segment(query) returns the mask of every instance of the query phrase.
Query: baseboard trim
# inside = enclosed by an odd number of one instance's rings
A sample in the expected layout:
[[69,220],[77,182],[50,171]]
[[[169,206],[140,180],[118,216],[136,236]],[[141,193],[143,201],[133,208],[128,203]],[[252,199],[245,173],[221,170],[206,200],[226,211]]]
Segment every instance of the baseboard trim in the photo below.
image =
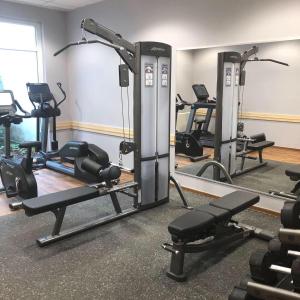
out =
[[[256,120],[269,121],[279,122],[294,123],[300,123],[300,115],[281,114],[277,114],[260,112],[243,112],[240,117],[242,119]],[[203,109],[199,109],[196,114],[198,116],[205,116],[207,110]],[[185,112],[181,114],[187,114],[190,112]],[[215,115],[215,113],[213,113],[213,118]]]
[[[258,212],[263,213],[267,215],[275,217],[279,217],[280,215],[280,213],[272,210],[256,206],[254,206],[248,209]],[[185,186],[181,186],[183,190],[194,193],[200,195],[208,197],[214,200],[221,198],[221,197],[204,192],[191,188]],[[173,185],[175,184],[171,183],[172,186],[175,186]]]
[[[123,134],[123,129],[120,127],[116,127],[107,125],[91,123],[84,122],[70,121],[63,121],[57,123],[57,130],[77,130],[91,133],[95,133],[105,135],[113,136],[122,138],[124,133],[127,139],[129,136],[129,129],[125,128]],[[172,134],[170,137],[170,143],[173,147],[175,144],[175,135]],[[133,138],[133,130],[131,130],[130,133],[130,137]]]

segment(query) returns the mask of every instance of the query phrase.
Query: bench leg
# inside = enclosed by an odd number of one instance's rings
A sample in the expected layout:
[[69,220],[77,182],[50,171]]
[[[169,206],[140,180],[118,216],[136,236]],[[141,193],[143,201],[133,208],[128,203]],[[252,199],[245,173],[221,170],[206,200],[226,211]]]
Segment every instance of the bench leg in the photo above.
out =
[[262,165],[263,161],[263,152],[261,151],[259,151],[259,161]]
[[61,232],[60,231],[63,221],[65,215],[66,207],[63,207],[63,208],[53,211],[53,212],[55,215],[56,219],[52,233],[52,235],[57,235]]
[[291,192],[292,193],[298,195],[300,190],[300,182],[296,183],[296,184]]
[[119,203],[117,196],[115,192],[111,192],[113,193],[110,193],[110,198],[111,196],[112,203],[114,207],[115,212],[118,214],[122,213],[122,210]]
[[170,267],[169,271],[167,272],[167,276],[176,281],[181,282],[186,280],[187,278],[183,271],[184,263],[184,258],[185,254],[184,249],[185,244],[182,242],[178,242],[180,243],[174,243],[173,246],[173,250],[175,251],[172,251]]

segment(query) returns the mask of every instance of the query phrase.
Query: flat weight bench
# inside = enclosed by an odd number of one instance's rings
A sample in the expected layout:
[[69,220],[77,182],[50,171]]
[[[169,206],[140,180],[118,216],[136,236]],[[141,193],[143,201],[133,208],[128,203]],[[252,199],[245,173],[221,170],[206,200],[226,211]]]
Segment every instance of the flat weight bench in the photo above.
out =
[[[177,281],[183,281],[187,279],[186,275],[183,271],[184,265],[184,259],[185,253],[196,253],[219,247],[225,244],[255,236],[259,237],[265,240],[270,240],[274,236],[272,233],[264,232],[260,229],[243,224],[240,224],[230,219],[236,214],[243,211],[255,204],[259,202],[259,196],[252,193],[241,191],[237,191],[227,195],[216,201],[201,206],[177,218],[169,224],[168,229],[173,242],[172,244],[166,243],[162,245],[164,249],[172,253],[170,268],[166,275]],[[201,242],[197,244],[189,244],[199,240]]]
[[[110,186],[103,183],[92,186],[79,187],[34,198],[22,201],[22,207],[24,210],[26,215],[30,217],[36,215],[48,212],[53,212],[56,218],[52,233],[51,235],[38,239],[37,242],[39,246],[44,246],[59,240],[67,238],[73,235],[87,230],[122,218],[131,215],[139,210],[135,207],[124,210],[121,209],[116,193],[120,192],[132,197],[136,197],[136,191],[137,183],[132,182],[119,185]],[[100,197],[105,195],[109,195],[112,201],[115,213],[107,216],[73,228],[61,231],[61,228],[67,207],[79,203]],[[136,189],[134,193],[127,191],[132,188]]]
[[[237,156],[242,158],[241,167],[239,172],[238,173],[240,174],[245,173],[264,166],[268,163],[263,160],[263,150],[270,147],[274,146],[275,143],[272,141],[267,141],[264,133],[254,135],[250,137],[250,140],[252,140],[252,142],[248,142],[245,149],[241,151],[242,153],[237,154]],[[255,166],[245,169],[244,170],[244,166],[246,158],[257,159],[246,155],[250,154],[254,152],[258,152],[259,158],[259,163]]]

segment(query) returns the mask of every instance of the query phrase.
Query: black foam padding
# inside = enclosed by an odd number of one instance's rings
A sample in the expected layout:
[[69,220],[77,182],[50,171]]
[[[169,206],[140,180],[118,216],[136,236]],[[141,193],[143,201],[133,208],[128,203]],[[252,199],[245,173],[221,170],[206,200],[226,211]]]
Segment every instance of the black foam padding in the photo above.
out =
[[231,215],[230,211],[215,207],[209,204],[205,204],[207,205],[203,205],[197,208],[194,209],[197,211],[199,211],[207,213],[211,215],[216,218],[216,222],[223,222],[228,220],[229,218],[230,220]]
[[223,222],[227,220],[233,215],[238,213],[246,209],[255,204],[259,201],[259,195],[251,193],[242,191],[236,191],[229,194],[214,202],[210,202],[209,204],[200,206],[195,210],[185,214],[177,218],[171,223],[169,224],[168,229],[171,234],[179,238],[189,239],[191,237],[203,234],[218,223]]
[[205,212],[197,211],[191,211],[177,218],[172,222],[168,225],[168,230],[170,234],[174,235],[179,238],[187,238],[190,236],[196,235],[200,232],[205,228],[208,228],[215,224],[214,223],[216,219],[211,215]]
[[97,189],[93,187],[78,187],[80,188],[75,188],[46,195],[26,200],[23,201],[23,207],[25,211],[26,215],[30,216],[42,213],[75,204],[81,202],[96,198],[99,194]]
[[300,180],[300,166],[298,165],[293,167],[292,167],[286,170],[285,173],[287,176],[295,178],[299,178],[297,179]]
[[263,141],[255,143],[250,143],[247,145],[247,149],[249,150],[256,151],[260,151],[266,148],[273,146],[275,143],[272,141]]
[[252,193],[244,191],[236,191],[226,195],[220,199],[210,203],[210,205],[216,207],[220,208],[225,209],[231,212],[232,215],[236,214],[246,209],[259,202],[259,195]]
[[24,142],[19,144],[19,148],[23,148],[25,149],[32,148],[41,149],[41,142],[37,141],[27,141],[29,142]]

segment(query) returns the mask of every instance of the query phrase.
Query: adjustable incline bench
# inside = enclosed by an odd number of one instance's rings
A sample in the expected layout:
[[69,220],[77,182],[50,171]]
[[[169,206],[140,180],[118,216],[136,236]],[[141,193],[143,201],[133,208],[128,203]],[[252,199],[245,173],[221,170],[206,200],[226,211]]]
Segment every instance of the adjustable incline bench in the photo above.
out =
[[[168,229],[171,235],[173,244],[166,243],[161,246],[172,254],[170,268],[166,275],[177,281],[183,281],[187,279],[186,275],[183,271],[185,253],[196,253],[219,247],[225,244],[255,236],[265,240],[269,240],[273,238],[273,234],[268,232],[264,232],[260,229],[243,224],[239,224],[231,219],[234,215],[241,212],[259,202],[259,196],[250,192],[240,191],[236,191],[225,196],[220,199],[201,206],[177,218],[169,224]],[[192,243],[199,240],[198,244]]]

